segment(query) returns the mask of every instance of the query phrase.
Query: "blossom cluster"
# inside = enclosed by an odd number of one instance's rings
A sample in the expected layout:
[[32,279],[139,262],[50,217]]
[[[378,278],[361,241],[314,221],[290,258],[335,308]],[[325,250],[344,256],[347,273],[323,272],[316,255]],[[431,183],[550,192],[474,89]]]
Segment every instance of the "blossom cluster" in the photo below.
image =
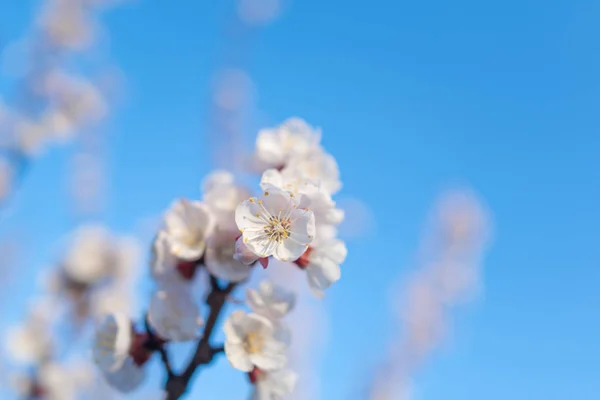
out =
[[97,84],[81,73],[74,71],[73,62],[94,47],[100,28],[96,18],[107,0],[45,0],[29,35],[10,45],[6,58],[20,67],[12,73],[17,75],[16,96],[10,99],[0,97],[0,131],[2,156],[0,160],[0,200],[6,197],[12,190],[26,163],[41,152],[48,144],[70,139],[79,131],[96,125],[107,115],[108,109],[106,96]]
[[14,363],[27,368],[18,370],[9,377],[13,388],[22,398],[61,400],[74,400],[93,383],[93,371],[88,361],[73,359],[69,343],[61,343],[60,337],[66,331],[71,333],[70,341],[74,342],[84,333],[85,323],[108,312],[127,309],[131,304],[131,295],[139,253],[137,244],[132,238],[114,235],[101,225],[82,225],[71,234],[59,260],[42,278],[42,294],[30,306],[26,318],[9,329],[5,338],[8,355]]
[[[307,284],[317,297],[322,297],[325,290],[341,277],[340,267],[347,253],[344,242],[337,238],[337,227],[345,216],[331,197],[341,188],[337,161],[320,146],[320,132],[299,118],[291,118],[278,127],[261,130],[258,135],[254,157],[254,171],[261,173],[260,195],[251,197],[249,189],[237,181],[233,174],[226,171],[214,171],[203,180],[201,200],[177,199],[164,214],[162,225],[153,242],[150,270],[155,286],[144,320],[144,329],[139,329],[126,313],[107,314],[97,326],[94,348],[94,360],[110,384],[122,392],[130,392],[144,380],[146,363],[154,352],[160,352],[170,381],[183,380],[201,364],[208,364],[214,355],[223,351],[233,368],[246,372],[254,386],[253,399],[281,399],[293,390],[297,378],[295,373],[287,368],[287,352],[293,335],[283,319],[294,307],[295,294],[263,279],[257,289],[247,288],[246,295],[247,310],[235,309],[224,323],[225,343],[221,346],[210,345],[209,341],[216,319],[235,288],[247,282],[255,268],[268,268],[270,259],[274,258],[306,272]],[[196,355],[184,373],[178,375],[171,370],[166,349],[170,342],[198,342]],[[203,296],[210,311],[205,321],[199,297]],[[211,291],[204,293],[200,288],[208,279]],[[178,398],[181,393],[171,393],[169,399]]]

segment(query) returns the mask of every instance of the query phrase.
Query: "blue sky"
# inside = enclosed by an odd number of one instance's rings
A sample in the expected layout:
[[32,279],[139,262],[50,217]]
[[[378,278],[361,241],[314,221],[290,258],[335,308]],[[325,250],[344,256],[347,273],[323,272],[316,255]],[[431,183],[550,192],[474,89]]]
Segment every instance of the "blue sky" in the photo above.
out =
[[[455,184],[471,184],[493,212],[496,238],[485,262],[483,295],[456,315],[452,336],[416,376],[416,400],[597,399],[600,392],[600,268],[600,121],[597,110],[600,105],[600,5],[590,0],[520,1],[485,2],[464,0],[415,2],[379,0],[369,2],[300,0],[287,3],[284,15],[273,24],[241,40],[225,36],[231,6],[226,2],[140,0],[114,10],[105,18],[112,58],[127,78],[126,98],[108,125],[110,187],[107,205],[101,216],[114,229],[125,232],[139,229],[139,219],[157,216],[175,196],[199,197],[199,182],[212,165],[209,150],[209,92],[212,73],[226,62],[240,60],[256,85],[258,96],[243,130],[248,141],[260,126],[276,124],[295,114],[322,128],[324,146],[339,159],[344,186],[340,198],[359,198],[373,210],[373,229],[349,241],[349,256],[343,268],[343,279],[331,289],[323,305],[331,318],[331,337],[321,368],[323,400],[349,400],[390,336],[389,282],[409,271],[427,213],[441,191]],[[54,149],[37,161],[3,223],[2,232],[21,235],[25,249],[14,293],[20,305],[2,310],[6,321],[15,319],[32,287],[36,269],[51,259],[55,239],[75,225],[64,181],[72,148]],[[207,389],[206,398],[236,398],[245,392],[245,380],[221,361],[216,371],[202,375],[196,385]],[[0,34],[9,40],[17,37],[31,16],[32,1],[13,1],[0,4]],[[227,381],[227,396],[217,391]]]

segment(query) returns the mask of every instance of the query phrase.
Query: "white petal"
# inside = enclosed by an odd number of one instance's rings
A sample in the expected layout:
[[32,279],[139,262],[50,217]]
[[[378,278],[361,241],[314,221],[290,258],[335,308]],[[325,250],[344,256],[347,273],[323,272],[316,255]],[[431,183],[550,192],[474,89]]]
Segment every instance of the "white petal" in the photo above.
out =
[[135,364],[132,358],[128,358],[120,368],[113,372],[105,372],[104,375],[107,382],[113,387],[123,393],[128,393],[136,389],[145,380],[145,370]]
[[253,365],[250,359],[248,354],[245,350],[243,344],[234,342],[226,341],[224,347],[226,356],[232,367],[245,372],[249,372],[253,369]]
[[234,183],[234,176],[231,172],[223,170],[217,170],[206,176],[206,177],[202,182],[202,190],[205,194],[209,192],[217,187],[230,185]]
[[246,246],[244,242],[243,237],[239,237],[236,242],[235,252],[234,259],[238,261],[247,266],[249,266],[258,260],[259,257]]
[[194,340],[199,336],[198,331],[202,323],[198,307],[191,292],[191,289],[186,283],[176,284],[163,285],[156,291],[152,297],[148,311],[148,319],[151,326],[160,337],[169,341],[180,342]]
[[129,351],[132,341],[132,328],[130,319],[122,313],[114,313],[105,316],[100,320],[96,328],[93,352],[94,359],[97,365],[104,371],[113,371],[121,367],[128,356]]
[[263,281],[259,286],[259,290],[247,289],[246,297],[249,307],[255,312],[270,318],[278,319],[288,314],[295,304],[295,294],[282,288],[269,281]]
[[263,191],[267,191],[273,187],[282,188],[283,184],[283,180],[281,174],[278,170],[274,169],[268,169],[262,174],[260,185]]
[[[239,245],[236,242],[235,236],[227,233],[214,235],[210,240],[205,255],[205,264],[209,272],[214,276],[221,279],[227,280],[231,282],[239,282],[248,278],[252,269],[242,261],[247,261],[243,253],[243,248],[238,249]],[[239,250],[242,260],[234,257]]]
[[263,344],[262,352],[250,354],[250,359],[254,365],[266,371],[270,371],[283,368],[287,363],[287,357],[286,353],[287,349],[286,345],[271,338],[267,338]]
[[323,258],[309,264],[306,269],[308,281],[311,288],[318,290],[323,290],[329,287],[333,283],[340,279],[341,275],[341,270],[338,264],[327,258]]

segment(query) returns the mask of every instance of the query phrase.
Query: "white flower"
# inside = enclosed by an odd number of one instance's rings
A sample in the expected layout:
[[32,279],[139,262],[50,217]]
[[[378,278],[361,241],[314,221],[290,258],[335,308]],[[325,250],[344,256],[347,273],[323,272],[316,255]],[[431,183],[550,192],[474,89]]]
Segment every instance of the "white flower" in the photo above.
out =
[[250,400],[283,400],[294,391],[297,382],[298,376],[295,372],[287,369],[261,373],[260,376],[256,382]]
[[288,314],[294,306],[295,302],[295,294],[269,281],[264,281],[259,284],[258,290],[249,288],[246,292],[246,300],[251,309],[256,313],[267,317],[276,320],[281,318]]
[[341,275],[340,265],[344,262],[347,254],[347,250],[344,242],[338,239],[332,239],[323,243],[317,247],[311,247],[297,263],[306,270],[309,285],[314,294],[321,297],[324,290],[340,279]]
[[116,266],[117,260],[117,254],[114,249],[111,236],[107,229],[100,225],[83,225],[74,232],[67,252],[63,260],[62,265],[64,271],[70,279],[78,283],[89,285],[93,284],[110,274]]
[[27,318],[22,325],[13,326],[7,330],[5,341],[6,348],[13,359],[19,362],[34,364],[43,362],[51,356],[54,345],[50,331],[50,314],[54,311],[47,307],[42,303],[35,305],[29,312]]
[[167,233],[163,231],[159,231],[153,243],[150,266],[151,264],[151,274],[154,279],[162,283],[167,282],[179,282],[183,281],[183,277],[177,269],[178,261],[177,257],[172,253]]
[[220,186],[229,186],[233,184],[235,179],[233,174],[228,171],[222,170],[215,170],[205,177],[201,185],[203,193],[207,193]]
[[78,383],[73,377],[73,372],[56,363],[49,363],[42,366],[39,371],[39,384],[42,389],[44,394],[43,398],[50,400],[75,400],[77,397]]
[[278,127],[261,130],[258,135],[256,145],[256,151],[255,158],[266,168],[280,168],[285,166],[291,157],[296,156],[305,156],[316,148],[320,140],[320,131],[313,128],[303,120],[298,118],[290,118]]
[[280,172],[274,169],[269,169],[264,172],[262,176],[260,185],[263,190],[269,190],[272,186],[285,190],[294,194],[301,194],[305,196],[307,202],[306,206],[310,208],[315,214],[315,220],[317,225],[325,224],[332,225],[336,225],[342,222],[344,215],[343,210],[337,209],[335,201],[333,201],[330,194],[320,186],[318,181],[295,176],[285,172]]
[[94,360],[101,370],[107,372],[112,372],[120,369],[129,357],[129,353],[133,340],[133,328],[130,320],[126,315],[119,313],[115,313],[103,316],[96,327],[93,351]]
[[136,389],[144,381],[146,373],[145,374],[145,369],[137,365],[131,357],[126,359],[119,369],[111,372],[103,371],[106,381],[113,387],[123,393],[128,393]]
[[232,282],[239,282],[248,278],[251,271],[250,267],[234,257],[236,253],[236,236],[229,233],[219,233],[212,236],[208,243],[205,255],[205,263],[206,267],[210,273],[218,278]]
[[191,288],[184,283],[178,284],[170,284],[159,287],[152,297],[148,311],[148,321],[157,334],[163,339],[176,342],[190,341],[198,338],[198,331],[203,322],[200,316],[198,306],[194,300],[191,292]]
[[214,219],[207,205],[200,202],[192,202],[185,199],[181,199],[173,203],[171,207],[167,212],[164,218],[165,230],[172,251],[178,258],[186,260],[194,260],[199,259],[202,255],[206,245],[206,241],[214,229]]
[[47,10],[40,23],[48,38],[56,45],[74,50],[82,50],[91,44],[94,35],[93,22],[85,12],[83,7],[74,7],[72,2],[51,2],[52,6]]
[[288,347],[288,336],[283,327],[278,326],[267,318],[253,313],[247,314],[240,310],[232,313],[226,322],[224,328],[226,336],[225,345],[225,352],[228,360],[233,367],[242,371],[249,372],[255,366],[267,371],[283,368],[287,362],[287,357],[285,353]]
[[319,183],[321,188],[330,194],[335,194],[342,186],[340,179],[339,169],[335,158],[321,149],[301,157],[297,156],[292,158],[281,172],[285,176],[289,179],[293,177],[312,180]]
[[234,232],[236,231],[235,218],[234,216],[236,208],[243,200],[247,199],[250,195],[249,191],[243,187],[235,184],[233,182],[227,183],[223,182],[217,183],[213,182],[210,190],[204,192],[204,202],[208,205],[216,220],[216,224],[219,230]]
[[129,315],[134,307],[134,302],[132,296],[132,288],[122,284],[118,283],[106,286],[92,292],[90,299],[90,310],[92,315],[100,316],[117,312]]
[[303,207],[303,196],[290,193],[276,188],[264,192],[261,198],[250,198],[238,206],[235,217],[237,225],[242,233],[244,242],[248,249],[261,258],[272,256],[282,261],[293,261],[300,257],[312,242],[315,234],[315,218],[313,212]]

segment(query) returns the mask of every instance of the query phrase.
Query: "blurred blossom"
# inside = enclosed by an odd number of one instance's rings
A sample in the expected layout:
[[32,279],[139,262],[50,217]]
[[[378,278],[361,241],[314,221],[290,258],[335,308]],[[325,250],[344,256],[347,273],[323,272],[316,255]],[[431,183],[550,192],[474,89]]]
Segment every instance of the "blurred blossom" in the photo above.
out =
[[137,245],[129,239],[121,239],[113,237],[107,229],[100,225],[86,225],[79,228],[73,233],[71,242],[62,262],[64,272],[72,279],[82,284],[91,285],[106,277],[113,276],[125,277],[129,275],[137,256]]
[[260,25],[268,23],[274,20],[280,15],[282,6],[281,4],[281,0],[238,0],[238,5],[237,7],[238,15],[243,22],[249,25]]
[[198,305],[196,303],[190,286],[186,283],[182,282],[177,283],[171,282],[171,283],[160,286],[154,293],[150,301],[148,312],[148,322],[161,339],[177,342],[191,341],[199,338],[199,330],[203,323]]
[[206,241],[214,229],[215,222],[214,217],[205,203],[183,199],[179,199],[171,204],[171,206],[164,216],[164,229],[165,237],[170,246],[171,251],[178,257],[182,259],[192,261],[198,259],[203,255],[206,245]]
[[[321,130],[313,128],[305,121],[299,118],[290,118],[275,128],[266,128],[259,131],[256,141],[255,160],[256,158],[257,167],[262,169],[275,168],[279,169],[285,167],[292,158],[296,157],[297,162],[318,150],[321,136]],[[310,177],[302,175],[305,179]]]
[[251,309],[256,313],[267,317],[274,321],[284,317],[293,309],[296,299],[295,293],[277,285],[270,281],[262,281],[259,285],[258,290],[249,288],[246,292],[246,296],[247,302]]
[[[251,272],[251,267],[238,260],[235,258],[236,250],[236,241],[237,233],[225,232],[220,232],[214,234],[209,240],[205,255],[205,264],[207,269],[210,273],[218,278],[227,280],[233,282],[240,282],[246,280],[249,276]],[[256,260],[253,257],[252,262]]]
[[77,205],[84,211],[90,212],[99,209],[101,200],[105,189],[104,172],[102,162],[100,158],[92,153],[82,152],[73,157],[72,164],[72,171],[70,175],[70,188]]
[[213,101],[216,106],[223,109],[231,111],[238,110],[250,101],[253,96],[254,88],[253,82],[246,72],[240,69],[235,68],[223,69],[218,75],[214,83],[213,96]]
[[42,14],[39,23],[41,29],[56,47],[63,47],[73,50],[83,50],[90,46],[94,39],[96,27],[94,22],[87,11],[83,2],[79,0],[49,0],[46,8]]
[[384,363],[371,388],[371,400],[389,400],[399,398],[397,394],[409,395],[412,377],[416,369],[422,365],[443,339],[447,328],[447,321],[451,310],[468,296],[478,284],[480,263],[489,237],[488,217],[481,203],[470,191],[454,191],[443,196],[433,214],[432,225],[423,242],[422,265],[409,280],[407,290],[400,292],[407,294],[403,299],[395,299],[399,319],[403,326],[403,334],[394,341]]
[[8,161],[8,160],[4,158],[0,158],[0,202],[4,200],[10,193],[13,185],[14,173],[12,165]]
[[13,326],[7,330],[5,338],[5,346],[8,351],[10,356],[16,361],[23,363],[30,364],[46,361],[52,354],[54,350],[54,343],[51,336],[51,322],[55,311],[51,307],[51,302],[41,301],[33,304],[30,309],[26,318],[21,324]]

